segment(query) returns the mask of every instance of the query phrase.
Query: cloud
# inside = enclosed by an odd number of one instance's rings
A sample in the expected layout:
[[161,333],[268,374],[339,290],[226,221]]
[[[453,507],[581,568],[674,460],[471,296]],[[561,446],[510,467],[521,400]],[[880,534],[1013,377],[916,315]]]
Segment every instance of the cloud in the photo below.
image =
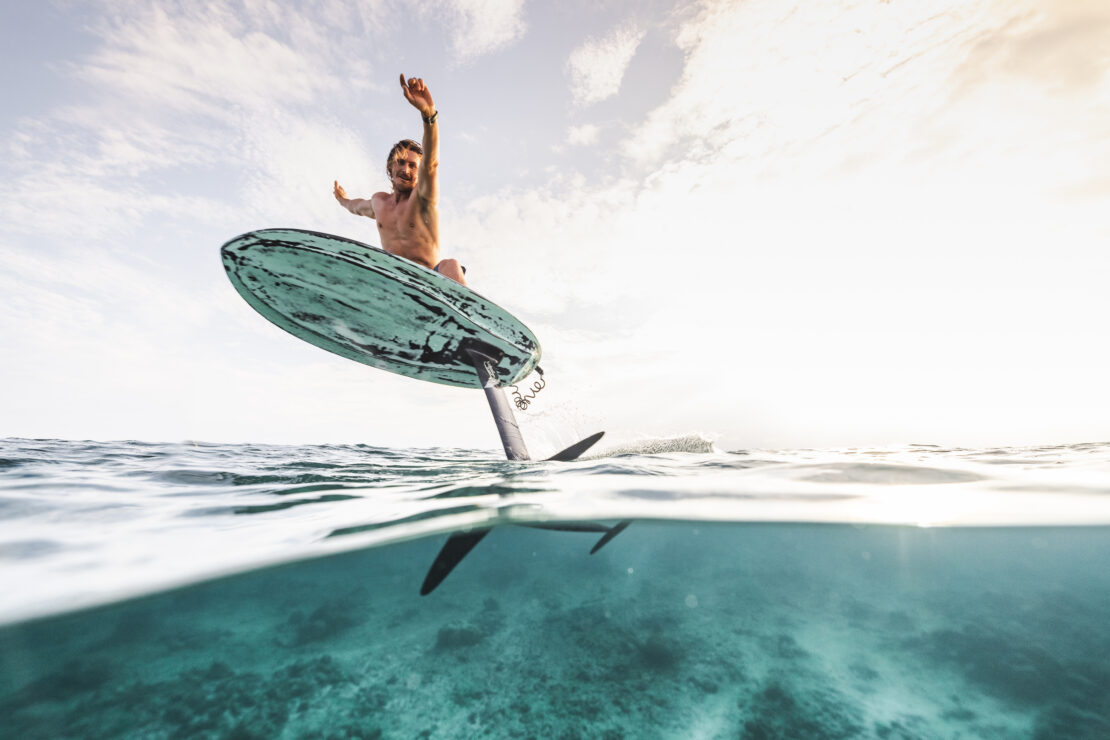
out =
[[570,127],[568,131],[566,140],[568,144],[573,146],[590,145],[597,141],[600,131],[598,126],[591,124],[583,124],[583,125]]
[[[183,193],[179,187],[186,171],[212,168],[223,158],[233,158],[188,127],[170,129],[139,114],[123,117],[106,108],[72,106],[60,109],[40,120],[22,120],[13,134],[5,167],[6,176],[0,183],[0,232],[33,236],[37,241],[49,238],[89,240],[133,232],[147,216],[201,223],[228,212],[228,205],[219,198]],[[176,170],[177,186],[168,188],[145,185],[145,177]]]
[[[1100,317],[1110,311],[1110,297],[1095,278],[1110,268],[1104,245],[1110,222],[1101,203],[1042,197],[1084,180],[1105,162],[1107,61],[1092,69],[1093,46],[1032,45],[1075,73],[1064,88],[1046,78],[1018,81],[1016,72],[976,78],[974,95],[960,94],[977,58],[1003,69],[1036,69],[1012,60],[1057,25],[1053,16],[1003,2],[979,9],[952,1],[947,8],[846,3],[792,14],[771,1],[708,3],[677,35],[687,65],[670,98],[631,129],[625,176],[563,173],[541,187],[506,191],[472,202],[449,219],[458,242],[482,245],[475,280],[555,339],[559,362],[573,369],[582,404],[604,410],[609,425],[660,435],[697,430],[723,433],[726,444],[866,444],[930,440],[965,443],[1074,440],[1097,433],[1110,401],[1098,377],[1110,368]],[[980,42],[994,35],[999,45],[985,58]],[[585,330],[558,347],[569,326]],[[663,415],[646,398],[667,398]]]
[[[744,3],[704,2],[698,15],[684,24],[675,38],[686,56],[684,71],[670,98],[630,132],[621,150],[632,164],[650,169],[669,161],[726,159],[746,171],[767,190],[787,181],[803,205],[832,213],[890,209],[890,213],[961,210],[971,218],[989,212],[1003,218],[1023,202],[1034,203],[1048,183],[1096,181],[1110,159],[1110,139],[1094,135],[1104,124],[1109,59],[1086,28],[1099,28],[1099,14],[1048,11],[1036,3],[996,2],[973,7],[951,1],[947,6],[858,2],[815,6],[800,14],[782,9],[773,2],[754,0]],[[1045,66],[1067,70],[1067,75],[1041,75]],[[1082,153],[1066,139],[1078,135],[1084,141]]]
[[463,62],[504,49],[523,37],[527,27],[523,17],[524,0],[446,0],[444,7],[452,21],[446,25],[452,29],[452,49]]
[[369,197],[373,184],[384,178],[384,152],[369,153],[363,138],[351,129],[333,120],[285,113],[276,113],[243,132],[245,163],[242,207],[260,222],[334,231],[340,233],[360,230],[377,237],[373,222],[367,219],[355,219],[336,203],[332,195],[332,182],[337,179],[355,197]]
[[634,26],[620,26],[603,37],[590,39],[573,51],[568,59],[566,67],[570,80],[572,96],[576,105],[585,106],[607,99],[617,93],[627,69],[645,33]]
[[[172,14],[159,6],[148,6],[133,15],[117,16],[104,22],[99,32],[105,43],[74,70],[78,77],[168,113],[190,113],[222,118],[236,115],[237,109],[265,110],[278,101],[306,104],[321,94],[333,94],[345,88],[344,81],[329,68],[321,52],[310,53],[312,46],[297,48],[255,28],[227,10],[209,4]],[[298,16],[288,21],[310,27]]]
[[351,129],[317,112],[326,102],[367,88],[360,76],[350,76],[352,36],[360,27],[338,2],[319,0],[295,11],[269,0],[252,0],[247,7],[207,5],[167,5],[145,2],[108,6],[92,26],[99,42],[86,56],[59,67],[81,83],[83,94],[37,118],[22,118],[8,141],[0,190],[0,232],[69,239],[119,238],[143,228],[144,222],[188,221],[191,225],[242,223],[245,213],[306,219],[309,210],[317,219],[331,202],[326,192],[348,163],[368,164]]
[[1081,94],[1098,95],[1106,80],[1107,67],[1110,57],[1106,50],[1106,41],[1110,36],[1110,8],[1100,0],[1071,0],[1039,7],[1036,13],[1016,14],[1008,18],[1006,23],[978,34],[956,76],[961,83],[959,94],[973,95],[978,87],[989,87],[1000,76],[1007,76],[1061,95]]

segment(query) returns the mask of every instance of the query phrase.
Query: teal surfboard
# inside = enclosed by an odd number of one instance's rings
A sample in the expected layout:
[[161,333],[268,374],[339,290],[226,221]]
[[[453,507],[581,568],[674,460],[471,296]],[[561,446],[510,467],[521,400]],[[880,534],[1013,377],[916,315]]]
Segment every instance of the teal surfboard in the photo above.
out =
[[528,328],[508,312],[468,288],[425,267],[363,243],[333,235],[296,229],[264,229],[243,234],[222,245],[221,256],[227,274],[239,294],[265,318],[298,338],[336,354],[376,368],[427,381],[469,388],[483,387],[467,349],[477,350],[496,361],[492,368],[502,386],[517,383],[534,370],[541,357],[540,343]]

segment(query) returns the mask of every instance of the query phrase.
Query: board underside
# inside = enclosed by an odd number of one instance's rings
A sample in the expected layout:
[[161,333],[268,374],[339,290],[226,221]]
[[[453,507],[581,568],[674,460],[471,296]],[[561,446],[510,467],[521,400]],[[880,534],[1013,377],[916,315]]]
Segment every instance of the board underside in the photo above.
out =
[[462,285],[420,265],[371,246],[337,236],[296,229],[266,229],[246,233],[226,243],[220,251],[226,272],[240,295],[264,317],[300,339],[351,360],[412,378],[461,387],[481,387],[467,348],[477,349],[496,359],[495,373],[503,385],[515,384],[528,375],[540,360],[541,349],[535,335],[511,314]]

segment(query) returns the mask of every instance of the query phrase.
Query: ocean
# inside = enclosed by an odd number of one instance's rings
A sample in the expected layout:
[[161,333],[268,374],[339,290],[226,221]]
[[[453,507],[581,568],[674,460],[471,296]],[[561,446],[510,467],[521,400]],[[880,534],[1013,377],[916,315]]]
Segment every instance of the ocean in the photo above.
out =
[[[355,445],[296,446],[7,439],[0,441],[0,737],[17,738],[1109,738],[1110,726],[1110,443],[991,449],[949,449],[925,445],[877,449],[722,451],[697,436],[600,449],[576,463],[510,463],[491,451],[383,448]],[[431,593],[421,596],[421,585],[449,535],[490,531]],[[591,554],[610,528],[626,521],[626,527]]]

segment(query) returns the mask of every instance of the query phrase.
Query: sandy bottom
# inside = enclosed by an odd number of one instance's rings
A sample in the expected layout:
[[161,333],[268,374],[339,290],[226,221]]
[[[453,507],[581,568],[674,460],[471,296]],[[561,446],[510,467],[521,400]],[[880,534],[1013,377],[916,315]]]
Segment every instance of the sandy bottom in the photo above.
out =
[[13,738],[1016,738],[1108,738],[1110,726],[1110,533],[1102,529],[935,530],[791,525],[636,524],[593,557],[587,554],[597,536],[506,527],[493,532],[434,594],[420,598],[418,588],[442,537],[265,570],[101,609],[0,629],[0,723]]

